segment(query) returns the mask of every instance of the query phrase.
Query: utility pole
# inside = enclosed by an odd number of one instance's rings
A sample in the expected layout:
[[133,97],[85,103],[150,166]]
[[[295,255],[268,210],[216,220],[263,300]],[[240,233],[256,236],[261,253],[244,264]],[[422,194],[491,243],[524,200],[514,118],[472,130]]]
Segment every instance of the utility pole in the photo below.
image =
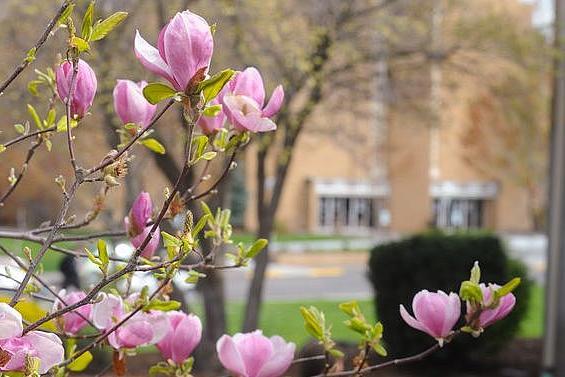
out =
[[543,369],[542,377],[565,377],[565,0],[555,0],[554,42],[556,53],[554,64],[552,110],[550,181],[549,199],[547,275],[544,350],[542,364]]

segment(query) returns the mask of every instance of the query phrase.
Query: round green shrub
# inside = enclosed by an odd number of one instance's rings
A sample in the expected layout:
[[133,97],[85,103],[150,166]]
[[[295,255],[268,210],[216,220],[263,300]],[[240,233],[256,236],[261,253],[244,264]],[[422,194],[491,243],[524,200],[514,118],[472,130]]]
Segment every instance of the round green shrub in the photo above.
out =
[[[500,239],[496,235],[481,233],[462,233],[447,235],[436,231],[418,235],[395,242],[379,245],[372,250],[369,262],[369,277],[375,292],[375,301],[377,316],[384,326],[384,339],[390,354],[394,357],[411,355],[422,351],[435,342],[431,337],[408,326],[399,316],[399,305],[403,303],[412,314],[411,304],[413,296],[421,290],[453,292],[458,293],[461,281],[468,279],[471,267],[475,261],[479,261],[482,273],[481,282],[503,284],[515,277],[522,277],[522,283],[514,293],[517,298],[517,305],[507,318],[489,327],[478,339],[466,334],[458,337],[441,352],[435,359],[463,360],[484,355],[491,355],[514,338],[527,309],[531,283],[527,278],[527,271],[522,263],[507,257]],[[463,325],[465,305],[462,304],[462,315],[459,325]]]

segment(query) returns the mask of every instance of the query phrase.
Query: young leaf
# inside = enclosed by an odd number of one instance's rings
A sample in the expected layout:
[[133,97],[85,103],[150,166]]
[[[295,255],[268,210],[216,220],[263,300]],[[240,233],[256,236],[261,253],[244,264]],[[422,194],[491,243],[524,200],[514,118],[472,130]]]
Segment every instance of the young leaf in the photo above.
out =
[[495,291],[495,296],[499,298],[503,297],[510,293],[515,289],[516,289],[521,282],[521,278],[513,278],[513,279]]
[[481,273],[478,261],[475,261],[474,265],[471,270],[470,281],[476,284],[479,284],[480,282]]
[[206,107],[202,113],[202,115],[209,117],[213,117],[219,114],[222,110],[222,106],[221,104],[217,104],[212,106]]
[[21,124],[15,124],[14,127],[17,133],[22,134],[26,133],[25,132],[25,127]]
[[139,141],[146,147],[152,151],[159,154],[165,154],[166,150],[164,146],[157,140],[153,138],[149,138]]
[[36,51],[37,51],[36,47],[34,47],[29,50],[28,51],[26,55],[25,61],[29,63],[33,62],[35,60],[36,56]]
[[32,105],[28,104],[27,107],[28,112],[31,116],[34,122],[39,130],[43,129],[43,125],[38,114],[37,113],[35,109]]
[[214,99],[233,76],[235,73],[235,71],[231,69],[226,69],[201,82],[198,87],[198,91],[202,91],[206,103]]
[[149,310],[168,311],[176,310],[180,308],[181,307],[181,303],[177,301],[172,300],[170,301],[164,301],[156,299],[153,299],[149,304],[145,306],[144,310],[149,311]]
[[204,228],[208,221],[210,216],[207,214],[206,214],[202,216],[194,227],[192,231],[192,235],[195,239],[196,238],[203,228]]
[[86,41],[90,40],[90,37],[92,32],[92,28],[94,16],[94,10],[95,0],[91,1],[85,13],[82,21],[81,30],[81,34],[82,38]]
[[116,12],[105,19],[101,22],[95,25],[92,31],[90,38],[91,41],[97,41],[103,39],[110,32],[115,28],[127,18],[128,14],[127,12]]
[[93,359],[93,355],[88,351],[76,358],[73,362],[68,365],[68,369],[73,372],[81,372],[85,370],[92,361]]
[[107,247],[105,240],[99,239],[97,243],[98,250],[99,254],[99,259],[104,266],[107,266],[109,263],[109,259]]
[[463,281],[461,284],[459,295],[462,300],[480,303],[483,299],[482,291],[478,284],[474,283],[470,281]]
[[[57,123],[56,127],[56,131],[59,132],[66,132],[67,128],[67,119],[66,115],[65,115],[61,117]],[[71,127],[71,128],[75,128],[78,124],[77,120],[73,119],[72,118],[70,123]]]
[[205,153],[199,158],[209,161],[210,161],[214,159],[217,155],[217,152],[213,151],[210,151]]
[[166,99],[174,97],[177,93],[174,89],[164,84],[160,83],[149,83],[143,90],[144,97],[152,104],[156,104]]
[[72,46],[77,48],[80,52],[88,51],[90,50],[90,46],[88,42],[84,39],[76,36],[71,39],[71,44]]
[[65,9],[62,13],[57,22],[57,26],[59,26],[66,23],[67,20],[74,10],[75,4],[76,3],[72,2],[68,4]]
[[266,239],[259,239],[255,241],[255,242],[247,251],[245,255],[245,258],[253,258],[263,250],[268,244],[268,240]]

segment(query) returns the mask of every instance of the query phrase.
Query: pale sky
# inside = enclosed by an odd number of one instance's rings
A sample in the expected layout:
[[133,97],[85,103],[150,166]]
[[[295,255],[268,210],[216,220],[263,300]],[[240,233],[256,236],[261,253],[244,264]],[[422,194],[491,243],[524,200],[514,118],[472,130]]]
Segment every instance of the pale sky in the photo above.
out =
[[554,14],[553,8],[554,0],[520,0],[526,3],[532,3],[536,4],[536,10],[533,16],[532,22],[537,26],[542,27],[547,27],[551,24],[553,20]]

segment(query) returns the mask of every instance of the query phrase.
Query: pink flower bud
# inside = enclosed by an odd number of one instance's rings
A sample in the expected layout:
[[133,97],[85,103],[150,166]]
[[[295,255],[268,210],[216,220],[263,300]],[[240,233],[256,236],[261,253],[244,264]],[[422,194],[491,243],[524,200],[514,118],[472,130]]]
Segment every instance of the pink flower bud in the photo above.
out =
[[113,92],[114,108],[116,112],[124,124],[130,123],[134,123],[138,125],[145,126],[150,123],[157,108],[157,106],[149,103],[143,95],[143,89],[147,84],[144,80],[138,83],[128,80],[118,80]]
[[[510,293],[500,298],[499,305],[492,309],[483,309],[479,317],[479,326],[483,329],[500,320],[507,316],[515,306],[516,300],[515,296],[511,293]],[[487,286],[481,282],[480,286],[483,296],[482,308],[489,307],[492,303],[493,295],[493,291],[501,287],[495,284],[490,284]],[[474,309],[467,303],[467,317],[468,319],[473,315]]]
[[[141,256],[148,259],[152,257],[155,253],[159,247],[160,243],[160,229],[161,228],[157,227],[153,235],[143,250]],[[136,236],[130,239],[132,244],[136,249],[141,247],[146,237],[149,236],[152,225],[149,225],[144,228],[143,232]]]
[[295,347],[294,343],[288,343],[282,338],[278,336],[274,336],[270,338],[263,336],[261,330],[243,334],[239,333],[233,336],[223,335],[218,341],[216,346],[219,359],[223,366],[234,375],[241,377],[278,377],[283,375],[289,367],[294,357]]
[[39,374],[46,374],[48,370],[64,361],[64,350],[61,340],[54,334],[41,331],[31,331],[22,337],[16,337],[4,340],[0,340],[0,349],[5,353],[3,356],[8,358],[7,362],[0,364],[0,371],[24,371],[26,366],[26,357],[31,356],[39,358]]
[[174,361],[178,366],[188,359],[193,351],[200,342],[202,334],[202,325],[200,319],[196,316],[192,314],[186,314],[180,311],[172,311],[166,313],[170,323],[171,327],[169,331],[161,341],[156,345],[164,359]]
[[132,206],[128,215],[125,220],[126,229],[127,233],[131,236],[136,236],[143,232],[147,224],[151,220],[152,210],[152,201],[149,193],[145,192],[141,192],[135,200]]
[[[88,304],[80,307],[70,312],[64,314],[60,317],[63,324],[63,331],[69,335],[75,335],[88,324],[88,320],[91,314],[92,305]],[[67,306],[77,303],[86,297],[85,293],[81,291],[68,293],[68,295],[64,289],[58,293],[63,302],[56,300],[54,304],[54,310],[59,310]]]
[[[197,124],[201,129],[204,134],[208,135],[212,134],[217,131],[224,127],[226,116],[222,110],[216,115],[211,117],[203,115],[201,115],[197,122]],[[220,103],[217,98],[210,102],[210,105],[216,105]]]
[[250,67],[236,74],[235,78],[228,83],[228,91],[223,97],[222,102],[224,106],[223,110],[229,121],[237,130],[241,131],[262,132],[271,131],[276,129],[276,125],[270,118],[278,113],[284,100],[284,92],[282,86],[277,86],[274,91],[268,103],[264,107],[265,97],[265,90],[262,77],[258,70],[254,67]]
[[461,314],[461,303],[457,294],[451,293],[448,295],[442,291],[435,293],[423,290],[414,295],[412,306],[415,318],[409,314],[403,305],[400,305],[400,315],[407,324],[416,329],[424,332],[437,339],[442,346],[444,338],[450,335]]
[[[148,313],[142,312],[138,312],[129,319],[108,337],[108,341],[112,347],[116,349],[129,348],[135,348],[139,346],[152,345],[158,343],[170,331],[170,323],[165,313],[159,312],[152,312]],[[116,322],[121,321],[124,317],[118,318]]]
[[[94,72],[90,66],[83,60],[78,60],[78,72],[75,81],[75,87],[71,101],[71,115],[74,117],[82,118],[91,107],[97,90],[97,80]],[[68,61],[64,61],[57,69],[56,74],[57,91],[60,99],[65,102],[69,94],[73,71],[72,63]]]
[[205,74],[209,68],[213,50],[213,39],[210,27],[205,19],[187,10],[175,15],[159,34],[158,49],[152,46],[146,41],[141,36],[137,30],[134,45],[134,50],[137,58],[145,68],[169,81],[176,90],[184,91],[190,81],[200,69],[205,69]]

